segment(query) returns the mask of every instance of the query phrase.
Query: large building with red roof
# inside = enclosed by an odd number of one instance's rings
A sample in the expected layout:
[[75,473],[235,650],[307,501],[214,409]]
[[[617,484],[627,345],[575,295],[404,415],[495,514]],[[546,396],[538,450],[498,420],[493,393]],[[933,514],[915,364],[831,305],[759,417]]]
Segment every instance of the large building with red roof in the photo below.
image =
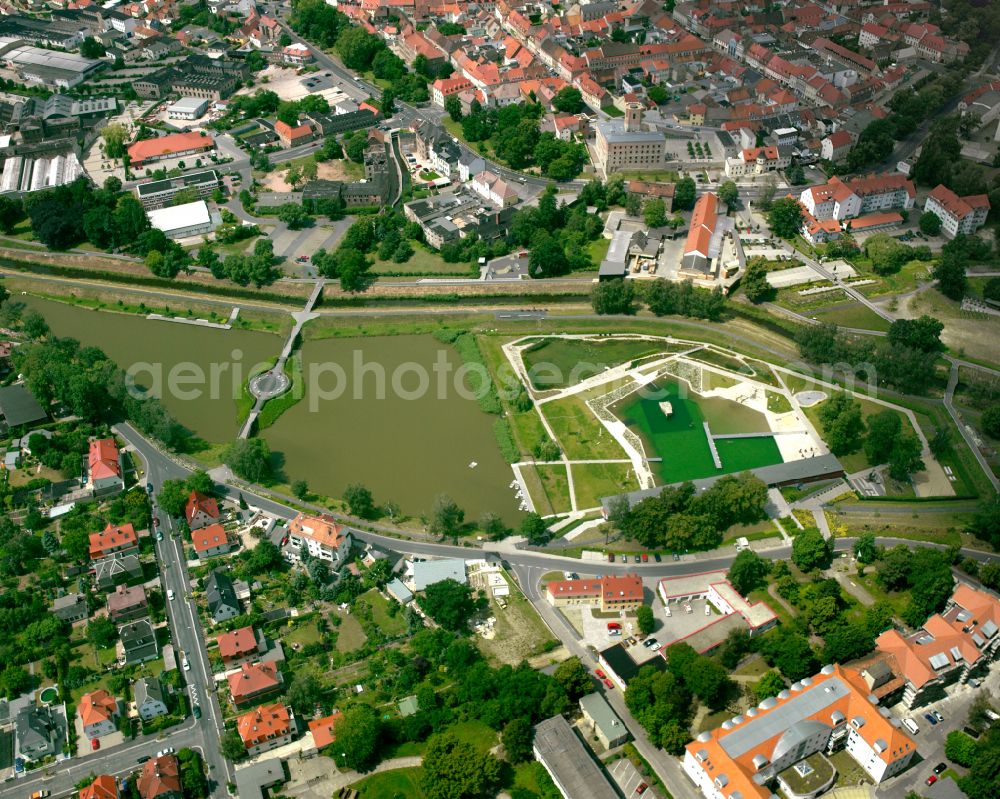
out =
[[185,506],[185,517],[189,528],[193,531],[217,522],[221,518],[217,502],[214,498],[207,496],[196,491],[192,491]]
[[169,754],[156,757],[148,761],[144,764],[139,778],[136,783],[136,787],[141,799],[182,799],[183,793],[180,772],[179,761],[175,755]]
[[920,630],[906,637],[893,628],[884,632],[876,640],[877,651],[892,657],[899,675],[904,680],[903,703],[910,708],[922,705],[942,697],[947,686],[957,683],[966,683],[971,677],[984,674],[1000,652],[1000,601],[992,594],[978,590],[964,583],[959,583],[943,613],[931,616]]
[[[713,730],[700,733],[695,740],[687,745],[683,763],[684,770],[707,799],[768,799],[774,795],[776,786],[784,786],[786,795],[793,795],[787,788],[794,786],[798,772],[793,767],[802,761],[841,749],[845,749],[876,785],[906,769],[916,757],[917,747],[898,721],[879,706],[862,675],[856,670],[837,665],[827,665],[813,678],[806,678]],[[823,790],[822,786],[813,786],[812,796]]]
[[913,182],[900,174],[884,174],[853,178],[845,182],[835,176],[830,178],[827,184],[809,187],[800,194],[800,201],[816,220],[835,219],[839,221],[869,214],[897,209],[912,209],[915,203],[916,191]]
[[237,721],[237,730],[249,755],[253,756],[276,748],[290,742],[297,730],[295,717],[291,709],[282,704],[273,704],[260,707],[239,717]]
[[227,679],[233,704],[237,707],[243,707],[260,702],[280,692],[283,687],[283,678],[275,661],[266,661],[258,664],[241,664],[238,671],[228,675]]
[[89,534],[89,556],[92,561],[115,555],[121,556],[138,552],[138,535],[130,522],[117,527],[110,524],[102,531]]
[[566,580],[548,582],[546,586],[546,597],[554,607],[579,606],[598,607],[602,612],[628,610],[632,610],[643,604],[643,584],[637,573],[625,575],[611,575],[596,579]]
[[214,140],[200,131],[188,133],[177,133],[151,139],[141,140],[129,146],[128,150],[131,166],[135,168],[141,168],[148,164],[169,158],[177,158],[204,153],[215,148]]
[[971,235],[984,225],[990,210],[990,203],[987,195],[970,195],[961,197],[942,184],[931,191],[925,203],[924,211],[935,214],[941,221],[942,232],[950,238],[960,234]]

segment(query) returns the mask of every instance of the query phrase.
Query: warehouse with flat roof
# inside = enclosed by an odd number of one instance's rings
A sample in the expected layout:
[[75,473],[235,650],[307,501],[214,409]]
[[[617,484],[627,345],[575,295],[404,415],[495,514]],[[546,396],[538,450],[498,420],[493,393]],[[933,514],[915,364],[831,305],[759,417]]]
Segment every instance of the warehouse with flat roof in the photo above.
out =
[[190,97],[183,97],[178,100],[167,107],[166,111],[168,118],[174,119],[191,120],[197,119],[205,113],[210,101],[208,98]]
[[211,232],[214,226],[211,214],[205,201],[199,200],[190,203],[152,210],[147,214],[152,227],[161,230],[168,238],[177,239]]
[[99,69],[105,63],[99,60],[87,59],[72,53],[44,49],[26,44],[23,40],[9,37],[0,37],[0,62],[12,69],[26,82],[40,83],[53,88],[73,88]]

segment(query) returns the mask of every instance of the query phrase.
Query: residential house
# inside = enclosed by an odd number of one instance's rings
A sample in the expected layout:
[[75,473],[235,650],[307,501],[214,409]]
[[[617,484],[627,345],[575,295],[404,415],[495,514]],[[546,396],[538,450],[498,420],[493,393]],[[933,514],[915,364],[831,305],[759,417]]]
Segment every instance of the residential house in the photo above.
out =
[[83,594],[77,593],[72,593],[56,598],[53,602],[50,608],[50,612],[59,619],[65,622],[71,623],[85,619],[89,614],[86,598]]
[[746,799],[767,799],[774,794],[769,786],[775,779],[786,795],[803,795],[800,782],[794,779],[796,774],[810,773],[790,769],[815,753],[828,754],[842,747],[876,785],[906,769],[917,756],[917,745],[884,709],[880,707],[858,671],[838,665],[827,665],[814,677],[797,682],[774,697],[767,698],[749,712],[726,721],[721,727],[700,733],[686,748],[682,768],[707,799],[738,794]]
[[415,149],[418,159],[439,174],[450,179],[458,173],[458,166],[461,156],[461,149],[441,125],[424,120],[417,126],[415,138]]
[[318,719],[313,720],[308,722],[308,728],[313,738],[314,747],[318,750],[322,750],[336,741],[335,728],[344,715],[340,712],[336,710],[332,715]]
[[942,222],[942,231],[947,237],[952,238],[959,234],[971,235],[984,225],[990,210],[990,203],[987,195],[969,195],[961,197],[942,184],[931,191],[925,203],[924,211],[935,214]]
[[220,513],[217,501],[213,498],[200,493],[196,491],[192,491],[185,506],[185,517],[189,528],[193,531],[218,522],[220,518]]
[[791,153],[790,148],[773,146],[743,149],[736,158],[726,158],[725,171],[727,177],[738,178],[749,176],[757,176],[781,170],[787,168],[791,162]]
[[459,179],[462,183],[468,183],[470,179],[483,171],[486,167],[485,160],[480,156],[471,151],[463,151],[460,157],[458,165]]
[[122,623],[143,617],[148,614],[148,601],[145,589],[142,585],[131,586],[119,585],[114,591],[109,593],[107,597],[107,605],[110,619],[116,623]]
[[294,562],[300,558],[296,550],[306,549],[310,556],[330,562],[334,569],[338,569],[344,562],[350,551],[353,541],[349,531],[328,515],[312,516],[301,513],[289,523],[289,547],[286,551]]
[[636,574],[610,575],[595,579],[568,580],[552,581],[546,584],[546,597],[551,604],[556,607],[582,606],[599,608],[601,612],[612,612],[633,610],[644,604],[642,579]]
[[118,701],[104,689],[99,689],[83,695],[79,700],[77,710],[84,732],[89,739],[94,739],[115,732],[121,715]]
[[148,619],[142,619],[130,622],[119,628],[119,658],[127,665],[139,664],[157,659],[160,653],[154,629]]
[[233,704],[238,708],[259,703],[281,692],[284,688],[283,677],[275,661],[266,661],[259,663],[242,663],[238,671],[228,675],[227,679]]
[[108,494],[125,490],[119,449],[113,437],[93,440],[89,443],[88,460],[88,486],[98,495]]
[[193,547],[199,559],[203,560],[229,552],[231,547],[226,531],[222,524],[216,523],[191,532]]
[[312,62],[314,57],[310,49],[305,45],[301,43],[294,43],[282,49],[282,58],[285,64],[293,66],[301,66]]
[[119,794],[118,783],[114,776],[102,774],[96,777],[91,783],[80,790],[79,795],[79,799],[119,799]]
[[62,750],[65,733],[62,716],[49,705],[36,705],[32,703],[20,708],[15,719],[15,730],[18,755],[28,762],[39,760],[54,755]]
[[138,554],[134,552],[122,555],[117,553],[93,562],[91,568],[95,585],[101,590],[105,590],[123,582],[141,578],[143,573],[142,565]]
[[671,183],[648,182],[637,180],[630,180],[625,182],[625,190],[630,194],[635,194],[645,199],[658,199],[663,201],[667,213],[672,212],[675,189],[675,184]]
[[830,134],[821,140],[821,158],[828,161],[835,162],[839,161],[846,157],[851,148],[853,143],[853,139],[849,131],[841,129]]
[[291,742],[297,731],[295,718],[292,709],[282,704],[273,704],[260,707],[237,718],[237,729],[249,756],[254,756]]
[[800,200],[805,207],[817,220],[834,219],[841,221],[866,214],[896,209],[912,209],[915,202],[916,192],[913,182],[898,173],[852,178],[846,181],[834,176],[825,185],[807,187],[800,195]]
[[959,582],[943,613],[935,614],[916,632],[907,636],[892,628],[884,632],[875,640],[878,652],[893,656],[899,668],[899,676],[904,680],[903,704],[910,709],[944,697],[945,688],[955,683],[966,684],[971,677],[984,675],[1000,653],[1000,601],[992,594]]
[[470,189],[487,201],[501,208],[506,208],[517,204],[521,199],[519,194],[510,183],[491,171],[485,170],[475,175],[468,184]]
[[162,683],[156,677],[142,677],[134,683],[133,692],[136,710],[143,721],[148,721],[161,716],[167,715],[169,711],[166,700],[166,695]]
[[219,623],[238,616],[242,611],[231,579],[225,574],[214,570],[209,576],[205,585],[205,591],[208,610],[214,622]]
[[184,794],[181,781],[179,762],[176,756],[171,753],[150,759],[144,764],[139,778],[136,783],[136,788],[141,799],[183,799]]
[[120,526],[109,524],[103,531],[89,534],[89,554],[91,561],[107,558],[113,555],[121,557],[125,555],[138,553],[138,536],[132,524],[128,523]]
[[266,650],[266,641],[262,633],[257,633],[251,625],[233,631],[220,634],[217,639],[218,651],[227,668],[232,668],[240,664],[253,661]]

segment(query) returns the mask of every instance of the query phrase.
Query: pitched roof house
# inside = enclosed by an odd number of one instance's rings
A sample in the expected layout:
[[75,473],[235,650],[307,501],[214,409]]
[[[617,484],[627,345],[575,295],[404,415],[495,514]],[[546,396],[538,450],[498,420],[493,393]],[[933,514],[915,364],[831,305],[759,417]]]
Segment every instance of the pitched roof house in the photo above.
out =
[[15,721],[15,727],[18,752],[26,761],[34,761],[54,754],[61,749],[65,734],[61,715],[53,711],[50,706],[29,704],[18,711]]
[[226,665],[230,667],[243,662],[248,662],[264,651],[266,647],[262,633],[258,635],[250,625],[233,631],[221,634],[217,640],[219,653]]
[[109,493],[114,490],[124,490],[124,484],[118,446],[113,438],[94,439],[89,444],[88,461],[88,485],[97,493]]
[[331,562],[336,569],[342,564],[350,549],[352,542],[350,532],[329,515],[311,516],[301,513],[289,523],[290,555],[293,560],[299,559],[296,550],[305,547],[311,556]]
[[117,553],[93,562],[91,568],[96,586],[101,589],[106,589],[124,580],[142,577],[142,566],[137,552],[131,552],[124,555]]
[[238,707],[260,702],[265,698],[280,692],[283,687],[283,678],[275,661],[267,661],[254,664],[243,663],[237,672],[229,675],[227,679],[233,704]]
[[89,554],[91,561],[93,561],[113,555],[123,555],[138,552],[138,536],[132,524],[128,523],[117,527],[109,523],[103,531],[89,534]]
[[336,739],[335,728],[344,715],[338,711],[329,716],[309,721],[308,728],[312,735],[314,744],[316,749],[320,750],[334,743]]
[[209,576],[205,585],[206,598],[208,609],[215,623],[219,623],[235,617],[241,613],[241,609],[232,580],[225,574],[214,570]]
[[133,692],[136,710],[142,719],[146,721],[165,715],[169,712],[167,705],[165,692],[161,682],[156,677],[142,677],[134,683]]
[[227,553],[230,549],[230,544],[225,530],[222,524],[212,524],[192,532],[192,543],[196,553],[201,560]]
[[185,517],[189,527],[193,531],[217,522],[220,517],[218,505],[215,499],[195,491],[192,491],[185,506]]
[[156,639],[155,631],[148,619],[140,619],[124,625],[119,629],[120,647],[120,654],[126,665],[142,663],[156,659],[159,655],[159,649]]
[[109,593],[107,597],[107,605],[110,618],[116,622],[122,622],[143,617],[148,614],[148,602],[145,589],[142,585],[134,586],[119,585],[114,592]]
[[283,704],[273,704],[260,707],[239,717],[237,721],[237,729],[249,755],[253,756],[276,748],[290,742],[296,731],[296,722],[292,710]]
[[79,791],[79,799],[119,799],[118,785],[116,780],[112,775],[103,774],[97,776],[90,785],[86,786]]
[[98,689],[92,692],[82,695],[78,703],[78,714],[86,736],[91,739],[112,733],[116,730],[120,713],[118,701],[104,689]]
[[67,622],[72,622],[81,620],[87,618],[88,614],[88,608],[85,596],[79,593],[71,593],[55,599],[50,608],[51,613],[61,620]]
[[182,799],[183,795],[178,758],[172,754],[153,758],[145,763],[136,784],[141,799]]

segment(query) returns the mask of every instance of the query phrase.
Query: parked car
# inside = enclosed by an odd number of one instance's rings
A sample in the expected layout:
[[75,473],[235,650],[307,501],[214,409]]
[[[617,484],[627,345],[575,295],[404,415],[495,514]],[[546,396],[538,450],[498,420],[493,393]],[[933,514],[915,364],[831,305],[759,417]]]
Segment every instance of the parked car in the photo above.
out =
[[146,488],[147,492],[152,493],[155,489],[154,485],[151,483],[147,483]]
[[23,758],[17,757],[14,761],[14,767],[15,773],[23,773],[25,765]]
[[643,646],[651,649],[658,646],[658,640],[655,638],[648,638],[643,641]]
[[938,778],[936,775],[932,774],[924,781],[928,786],[932,785],[937,782]]
[[932,715],[938,720],[936,721],[942,722],[945,720],[943,716],[939,711],[935,710],[931,711]]
[[607,630],[620,630],[622,626],[619,622],[607,622]]
[[611,689],[615,688],[613,682],[609,679],[604,679],[603,682],[606,688]]
[[40,790],[32,793],[30,799],[46,799],[46,797],[49,797],[51,792],[48,790]]
[[607,678],[606,674],[602,669],[598,668],[596,669],[595,670],[595,675],[602,680]]
[[649,558],[648,554],[646,553],[641,554],[642,562],[644,563],[648,562]]
[[680,560],[680,556],[679,554],[675,552],[672,557],[674,561],[678,561]]
[[646,791],[648,787],[647,783],[642,782],[636,787],[635,794],[640,795]]
[[167,593],[167,597],[169,601],[170,601],[174,600],[175,596],[173,589],[168,589]]
[[97,737],[91,740],[91,746],[93,751],[99,750],[100,746],[100,741]]
[[939,775],[947,769],[947,763],[941,762],[935,766],[933,770],[934,774]]
[[143,756],[138,758],[137,761],[139,763],[144,763],[150,760],[152,756],[145,755]]
[[930,713],[924,713],[924,717],[932,726],[937,724],[938,720]]
[[163,541],[164,537],[162,531],[157,531],[156,538],[157,541]]
[[613,553],[608,553],[608,562],[612,562],[611,563],[615,562],[615,554]]

